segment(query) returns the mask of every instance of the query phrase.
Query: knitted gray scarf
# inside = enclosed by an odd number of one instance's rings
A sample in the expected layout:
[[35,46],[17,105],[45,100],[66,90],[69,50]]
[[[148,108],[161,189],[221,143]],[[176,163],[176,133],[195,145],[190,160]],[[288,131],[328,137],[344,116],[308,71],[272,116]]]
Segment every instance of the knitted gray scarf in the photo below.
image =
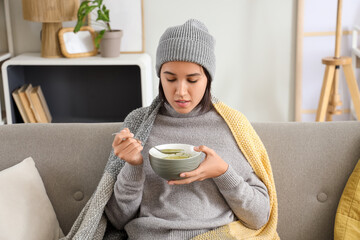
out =
[[[127,235],[124,231],[120,231],[112,227],[111,224],[107,224],[107,221],[104,209],[113,192],[114,185],[116,181],[117,176],[124,165],[125,161],[120,159],[111,151],[108,161],[101,179],[95,191],[92,196],[86,204],[76,220],[67,236],[60,240],[80,239],[78,240],[123,239],[127,239]],[[162,102],[157,96],[149,107],[141,108],[135,110],[125,118],[123,128],[129,128],[132,133],[134,133],[135,137],[145,143],[151,131],[154,122]]]

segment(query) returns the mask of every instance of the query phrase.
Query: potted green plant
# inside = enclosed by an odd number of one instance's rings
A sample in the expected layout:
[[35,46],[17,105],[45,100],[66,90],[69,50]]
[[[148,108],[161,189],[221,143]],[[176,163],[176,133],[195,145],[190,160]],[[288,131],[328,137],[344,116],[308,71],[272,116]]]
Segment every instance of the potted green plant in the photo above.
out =
[[110,14],[109,16],[110,11],[105,5],[102,0],[86,0],[81,3],[78,10],[77,15],[77,21],[76,25],[74,29],[74,33],[78,32],[85,23],[85,19],[94,9],[97,13],[97,17],[95,21],[104,28],[96,34],[95,40],[95,44],[96,48],[100,48],[101,56],[106,57],[117,57],[120,53],[120,46],[122,34],[122,30],[115,30],[111,28],[110,23]]

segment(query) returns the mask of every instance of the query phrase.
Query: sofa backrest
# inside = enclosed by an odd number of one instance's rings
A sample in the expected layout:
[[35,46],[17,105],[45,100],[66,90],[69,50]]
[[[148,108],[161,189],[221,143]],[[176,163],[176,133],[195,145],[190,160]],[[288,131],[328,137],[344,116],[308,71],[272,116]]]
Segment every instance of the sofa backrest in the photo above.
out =
[[68,232],[76,218],[94,191],[101,177],[110,152],[113,138],[112,133],[119,131],[121,124],[119,123],[94,124],[17,124],[0,126],[0,170],[4,169],[22,161],[24,159],[29,156],[33,158],[45,185],[47,193],[53,205],[61,227],[64,233]]
[[348,178],[360,157],[360,122],[351,122],[299,123],[269,123],[253,124],[268,152],[272,166],[277,193],[279,214],[278,229],[279,234],[282,239],[307,240],[326,240],[333,239],[333,232],[336,210],[343,190]]
[[[333,227],[337,205],[347,180],[357,162],[360,158],[360,122],[299,123],[252,123],[255,129],[262,140],[268,152],[273,170],[277,192],[279,213],[278,231],[281,239],[306,239],[327,240],[333,238]],[[32,156],[43,180],[49,197],[53,205],[63,231],[67,233],[83,207],[95,189],[100,179],[111,149],[111,145],[113,138],[112,133],[119,131],[122,123],[92,123],[84,124],[75,123],[71,124],[20,124],[0,126],[0,171],[15,164],[20,162],[28,156]]]

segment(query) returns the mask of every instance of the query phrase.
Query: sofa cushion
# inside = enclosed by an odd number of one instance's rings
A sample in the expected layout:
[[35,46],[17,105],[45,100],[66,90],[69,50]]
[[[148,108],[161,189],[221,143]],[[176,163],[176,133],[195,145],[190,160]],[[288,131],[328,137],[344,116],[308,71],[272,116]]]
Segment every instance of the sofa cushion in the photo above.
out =
[[32,158],[30,156],[21,162],[0,172],[0,239],[17,240],[23,239],[34,240],[49,240],[58,239],[63,236],[56,216],[52,205],[46,193],[45,187]]
[[360,239],[360,159],[354,169],[347,182],[342,195],[340,199],[335,218],[334,235],[334,240]]

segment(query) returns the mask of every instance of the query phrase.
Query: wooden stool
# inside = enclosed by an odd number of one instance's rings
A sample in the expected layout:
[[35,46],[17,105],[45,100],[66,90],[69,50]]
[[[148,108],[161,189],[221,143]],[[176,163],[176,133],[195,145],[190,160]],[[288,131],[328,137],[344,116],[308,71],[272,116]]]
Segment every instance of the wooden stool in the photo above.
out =
[[335,72],[339,70],[340,66],[343,66],[345,76],[346,80],[351,96],[355,109],[357,117],[360,121],[360,95],[358,85],[355,78],[354,72],[352,68],[352,59],[349,57],[342,57],[338,58],[334,57],[330,57],[322,59],[322,63],[326,65],[326,68],[320,97],[319,104],[316,117],[316,121],[320,121],[320,122],[325,120],[325,116],[329,107],[333,107],[331,110],[333,114],[337,114],[334,110],[334,104],[336,105],[336,103],[329,105],[330,92],[332,89],[334,82],[334,76],[336,76]]

